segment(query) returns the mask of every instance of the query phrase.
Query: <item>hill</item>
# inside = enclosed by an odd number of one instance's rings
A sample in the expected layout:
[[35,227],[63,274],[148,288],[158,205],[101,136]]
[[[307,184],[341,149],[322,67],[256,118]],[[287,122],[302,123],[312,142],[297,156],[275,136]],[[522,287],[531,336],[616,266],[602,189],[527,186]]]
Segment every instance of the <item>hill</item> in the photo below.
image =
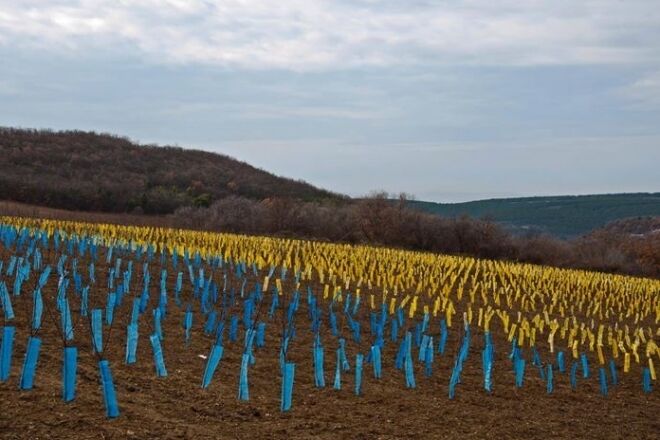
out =
[[224,155],[169,146],[140,145],[125,138],[112,135],[80,131],[31,130],[0,127],[0,199],[70,210],[113,212],[143,212],[149,214],[168,214],[183,206],[209,206],[213,201],[229,196],[238,196],[254,200],[273,198],[284,198],[305,201],[341,201],[343,196],[319,189],[307,183],[277,176]]
[[508,229],[515,233],[534,232],[545,233],[565,238],[580,236],[616,220],[635,217],[660,216],[660,193],[605,194],[601,195],[534,197],[480,200],[471,202],[446,204],[420,201],[409,201],[410,206],[423,211],[448,217],[459,217],[464,215],[480,218],[487,217],[503,225]]

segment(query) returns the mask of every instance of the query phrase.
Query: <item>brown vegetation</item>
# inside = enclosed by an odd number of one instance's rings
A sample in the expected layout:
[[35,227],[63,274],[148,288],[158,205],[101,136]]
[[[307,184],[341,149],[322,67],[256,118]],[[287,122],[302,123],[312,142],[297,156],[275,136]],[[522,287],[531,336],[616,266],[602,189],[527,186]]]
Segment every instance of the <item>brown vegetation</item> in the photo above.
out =
[[275,176],[267,172],[223,155],[175,147],[160,147],[136,144],[125,138],[106,134],[78,131],[29,130],[0,127],[0,200],[8,200],[70,210],[167,214],[183,206],[207,206],[214,201],[232,195],[258,200],[275,197],[309,201],[324,200],[342,201],[344,197],[314,187],[304,182]]

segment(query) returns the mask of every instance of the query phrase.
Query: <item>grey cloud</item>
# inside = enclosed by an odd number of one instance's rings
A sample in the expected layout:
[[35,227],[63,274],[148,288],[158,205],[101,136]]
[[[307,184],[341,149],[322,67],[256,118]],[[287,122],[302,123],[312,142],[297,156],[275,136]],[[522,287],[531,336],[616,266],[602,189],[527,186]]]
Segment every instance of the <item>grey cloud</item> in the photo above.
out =
[[475,1],[428,2],[287,0],[278,2],[236,1],[211,2],[199,0],[180,1],[168,0],[121,1],[79,0],[52,1],[0,2],[0,44],[33,47],[66,52],[81,52],[101,50],[120,44],[156,63],[220,65],[235,68],[263,69],[270,68],[304,71],[344,69],[359,66],[382,66],[439,63],[502,65],[600,64],[605,63],[644,63],[656,61],[660,54],[655,42],[660,35],[660,21],[653,2],[641,0],[622,2],[616,0],[503,2]]
[[223,152],[277,173],[306,180],[333,190],[359,195],[376,188],[413,193],[419,198],[444,201],[496,196],[619,191],[657,191],[660,135],[660,25],[653,1],[584,1],[550,0],[488,2],[484,0],[442,1],[284,1],[280,2],[153,0],[104,2],[98,0],[0,1],[0,120],[3,125],[108,131],[146,143],[177,144]]

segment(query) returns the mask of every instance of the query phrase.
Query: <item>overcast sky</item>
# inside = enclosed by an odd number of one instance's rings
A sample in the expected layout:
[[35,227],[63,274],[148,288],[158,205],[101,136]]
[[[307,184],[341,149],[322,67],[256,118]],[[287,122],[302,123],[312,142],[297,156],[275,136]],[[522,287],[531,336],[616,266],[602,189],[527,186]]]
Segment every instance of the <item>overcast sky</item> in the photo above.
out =
[[660,5],[658,0],[539,0],[509,1],[335,0],[221,1],[179,0],[103,1],[89,0],[0,1],[0,125],[42,128],[98,130],[123,135],[144,143],[174,144],[224,153],[273,172],[353,196],[378,189],[412,193],[420,200],[454,201],[511,196],[644,191],[660,191]]

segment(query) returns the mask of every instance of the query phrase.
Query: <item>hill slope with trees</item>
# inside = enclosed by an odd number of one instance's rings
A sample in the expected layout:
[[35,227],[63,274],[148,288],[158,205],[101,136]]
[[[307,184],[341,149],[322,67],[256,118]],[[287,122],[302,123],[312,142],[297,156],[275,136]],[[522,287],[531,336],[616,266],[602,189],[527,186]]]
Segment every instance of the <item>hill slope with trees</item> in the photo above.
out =
[[411,207],[445,217],[459,217],[463,215],[480,218],[486,217],[501,224],[514,233],[544,233],[566,238],[580,236],[614,221],[622,219],[655,216],[660,216],[660,193],[631,193],[629,194],[613,194],[566,196],[536,197],[482,200],[462,203],[439,203],[419,201],[410,202]]
[[277,176],[224,155],[175,147],[159,147],[151,145],[140,145],[122,137],[91,132],[35,130],[0,128],[0,199],[71,210],[113,212],[138,212],[150,214],[168,214],[183,206],[208,206],[214,201],[230,196],[238,196],[257,201],[274,197],[305,201],[342,201],[345,197],[315,187],[307,183]]

